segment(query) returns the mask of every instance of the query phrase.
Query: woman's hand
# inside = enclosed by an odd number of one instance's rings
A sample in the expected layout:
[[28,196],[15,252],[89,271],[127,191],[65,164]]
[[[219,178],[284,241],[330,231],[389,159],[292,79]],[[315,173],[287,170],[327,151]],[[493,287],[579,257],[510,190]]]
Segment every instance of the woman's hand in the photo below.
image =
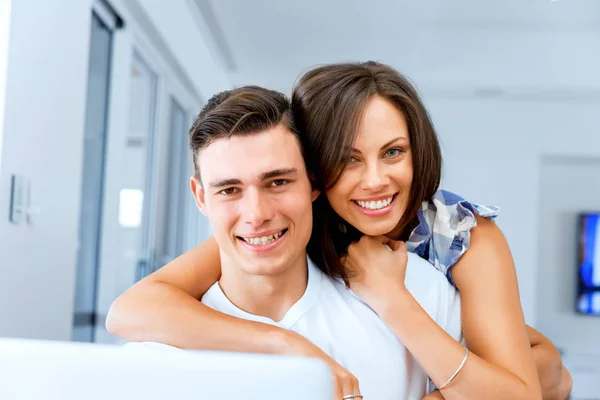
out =
[[342,260],[343,264],[350,270],[349,285],[354,293],[374,310],[381,315],[388,306],[392,305],[396,296],[405,290],[404,284],[408,255],[404,242],[394,241],[384,236],[371,237],[364,236],[357,242],[353,243],[349,246],[347,254]]
[[344,395],[355,394],[361,393],[358,380],[355,376],[329,356],[322,350],[303,336],[293,331],[284,331],[285,341],[287,344],[287,349],[286,353],[294,355],[317,358],[325,362],[331,369],[334,379],[334,400],[338,400],[342,399]]

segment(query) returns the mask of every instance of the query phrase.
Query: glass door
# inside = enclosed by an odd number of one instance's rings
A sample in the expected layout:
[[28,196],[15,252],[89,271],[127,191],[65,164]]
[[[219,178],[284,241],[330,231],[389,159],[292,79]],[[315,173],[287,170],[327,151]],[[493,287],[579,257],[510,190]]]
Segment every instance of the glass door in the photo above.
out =
[[130,100],[129,111],[129,135],[127,139],[123,163],[124,167],[121,178],[122,186],[119,196],[119,224],[121,228],[122,249],[123,253],[129,256],[127,264],[135,259],[135,274],[136,280],[142,279],[151,272],[155,261],[152,240],[155,225],[154,210],[157,197],[154,192],[155,183],[152,172],[155,156],[154,142],[155,136],[155,120],[157,96],[157,76],[137,53],[134,53],[131,74]]
[[121,87],[123,97],[118,101],[125,109],[117,109],[119,124],[111,138],[111,151],[108,155],[110,173],[107,184],[108,188],[105,199],[110,209],[104,219],[104,229],[102,233],[103,253],[97,297],[99,317],[95,329],[95,341],[102,343],[114,343],[119,341],[107,332],[104,325],[112,301],[127,288],[153,270],[156,261],[154,255],[154,234],[156,227],[156,201],[157,197],[155,172],[157,159],[156,144],[158,112],[158,74],[136,50],[129,53],[125,64],[129,70],[121,77],[127,85],[126,91]]
[[191,160],[188,156],[188,119],[186,110],[171,96],[169,107],[169,120],[165,150],[167,150],[166,172],[163,178],[165,182],[159,206],[159,228],[156,232],[156,262],[153,266],[152,272],[176,258],[185,251],[185,240],[187,224],[188,201],[191,196],[189,189],[190,167]]
[[99,264],[99,254],[101,234],[102,205],[107,123],[107,113],[109,93],[112,30],[97,13],[92,13],[86,116],[84,139],[84,151],[79,230],[79,243],[77,257],[76,289],[74,311],[72,340],[90,342],[94,341],[94,327],[97,319],[96,306],[96,287]]

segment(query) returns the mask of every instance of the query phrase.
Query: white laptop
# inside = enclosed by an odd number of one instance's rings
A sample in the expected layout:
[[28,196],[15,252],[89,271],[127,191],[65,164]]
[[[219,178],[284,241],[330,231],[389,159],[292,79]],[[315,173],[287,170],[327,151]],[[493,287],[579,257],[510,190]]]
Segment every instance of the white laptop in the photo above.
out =
[[183,351],[134,351],[120,346],[11,339],[0,339],[0,399],[5,400],[116,400],[211,399],[232,400],[249,399],[272,400],[333,400],[333,378],[326,364],[317,359],[238,353]]

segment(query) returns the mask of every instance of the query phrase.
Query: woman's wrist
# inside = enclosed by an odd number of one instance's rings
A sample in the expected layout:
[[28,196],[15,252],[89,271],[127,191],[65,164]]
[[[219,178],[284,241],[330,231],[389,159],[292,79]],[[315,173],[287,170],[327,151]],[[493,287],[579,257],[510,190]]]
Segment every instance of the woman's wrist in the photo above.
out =
[[307,338],[294,331],[281,329],[278,331],[272,331],[272,353],[275,354],[299,356],[308,357],[313,357],[323,359],[329,362],[330,360],[326,353]]
[[399,314],[403,314],[398,311],[404,309],[409,302],[415,302],[414,297],[404,286],[398,290],[394,291],[394,293],[381,300],[379,304],[374,308],[382,320],[386,321],[391,318],[397,318]]
[[299,335],[293,331],[273,326],[273,328],[264,336],[267,344],[267,352],[271,354],[290,355],[297,355],[299,352]]

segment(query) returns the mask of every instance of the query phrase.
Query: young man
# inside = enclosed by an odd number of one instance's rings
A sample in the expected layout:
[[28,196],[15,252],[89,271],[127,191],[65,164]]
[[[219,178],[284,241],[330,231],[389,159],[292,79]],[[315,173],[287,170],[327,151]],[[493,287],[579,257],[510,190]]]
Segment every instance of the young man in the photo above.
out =
[[[307,259],[306,249],[312,229],[312,202],[320,194],[312,190],[296,131],[293,125],[287,98],[280,93],[256,87],[246,87],[217,94],[201,112],[191,131],[190,142],[195,155],[196,175],[192,180],[191,187],[199,209],[209,219],[220,250],[222,276],[201,299],[203,303],[219,311],[236,317],[270,324],[295,331],[313,342],[358,378],[363,395],[369,399],[422,399],[427,392],[428,379],[425,373],[397,339],[372,310],[357,298],[342,282],[329,278]],[[459,296],[442,275],[418,256],[409,254],[405,285],[434,319],[457,340],[461,339]],[[348,398],[357,393],[341,393]]]

